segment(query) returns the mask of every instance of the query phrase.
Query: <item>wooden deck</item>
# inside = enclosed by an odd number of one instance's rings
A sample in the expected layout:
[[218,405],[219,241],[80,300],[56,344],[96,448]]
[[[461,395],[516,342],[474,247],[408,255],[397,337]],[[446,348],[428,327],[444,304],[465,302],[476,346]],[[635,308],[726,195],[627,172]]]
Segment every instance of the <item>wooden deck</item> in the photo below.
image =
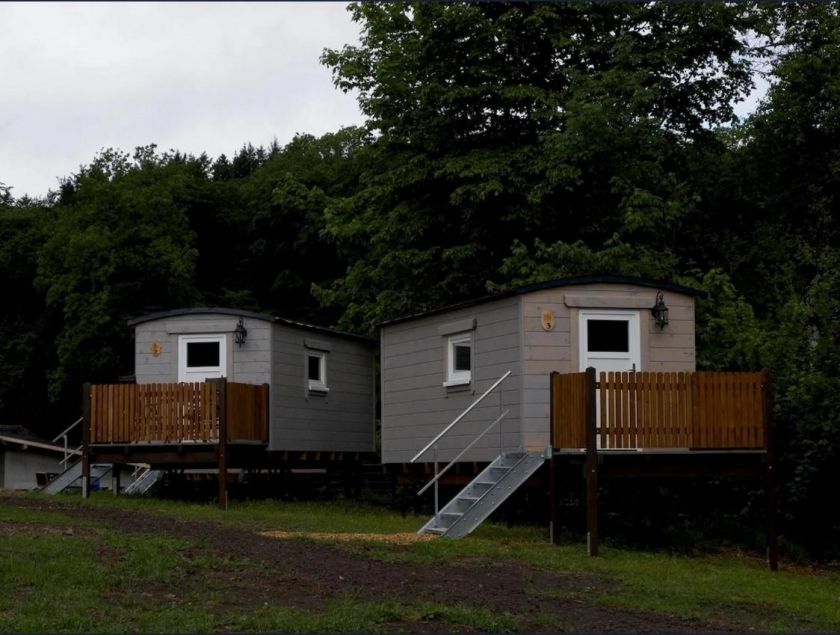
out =
[[775,526],[775,466],[772,419],[772,387],[769,373],[690,372],[686,373],[622,372],[596,374],[594,367],[583,373],[551,374],[551,437],[553,449],[549,475],[552,526],[559,526],[558,480],[563,469],[573,463],[582,463],[586,494],[587,550],[590,555],[598,554],[599,478],[653,478],[738,476],[764,479],[767,502],[767,560],[771,571],[778,568],[778,547]]
[[88,422],[90,444],[153,444],[172,445],[193,443],[200,444],[219,444],[224,413],[225,440],[229,443],[246,441],[264,443],[268,442],[269,386],[216,381],[201,383],[90,385],[89,393],[90,412]]
[[610,450],[661,451],[676,450],[764,450],[766,445],[768,381],[767,373],[697,372],[662,373],[650,372],[602,372],[596,383],[585,373],[551,374],[551,422],[553,445],[557,450],[584,450],[587,446],[587,396],[590,390],[595,392],[596,447],[599,451]]

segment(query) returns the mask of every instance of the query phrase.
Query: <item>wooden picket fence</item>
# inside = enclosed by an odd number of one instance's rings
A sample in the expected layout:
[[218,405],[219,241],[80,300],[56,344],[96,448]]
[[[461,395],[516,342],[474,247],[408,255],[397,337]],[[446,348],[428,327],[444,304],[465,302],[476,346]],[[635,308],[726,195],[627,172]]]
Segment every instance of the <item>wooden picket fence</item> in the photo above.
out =
[[227,417],[227,440],[268,441],[268,386],[209,381],[202,383],[90,385],[89,442],[95,444],[132,443],[146,442],[167,444],[189,442],[217,443],[219,438],[221,404],[225,402]]
[[[676,449],[759,449],[765,447],[768,378],[766,373],[705,372],[679,372],[667,373],[645,372],[602,372],[596,385],[592,387],[595,393],[598,448],[603,449],[671,448]],[[552,430],[554,448],[586,448],[586,415],[587,373],[567,374],[552,374]]]

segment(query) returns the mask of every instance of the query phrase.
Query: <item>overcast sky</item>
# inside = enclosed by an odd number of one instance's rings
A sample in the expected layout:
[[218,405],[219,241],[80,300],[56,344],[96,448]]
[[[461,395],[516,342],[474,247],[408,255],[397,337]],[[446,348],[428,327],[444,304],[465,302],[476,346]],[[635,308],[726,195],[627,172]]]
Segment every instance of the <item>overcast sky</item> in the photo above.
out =
[[330,70],[318,63],[323,48],[358,42],[359,29],[341,3],[0,3],[0,182],[13,186],[13,194],[39,196],[58,186],[58,178],[75,172],[105,146],[131,151],[135,146],[156,143],[161,151],[173,148],[192,153],[231,154],[248,142],[266,145],[275,137],[283,145],[297,132],[320,134],[363,121],[354,98],[332,87]]

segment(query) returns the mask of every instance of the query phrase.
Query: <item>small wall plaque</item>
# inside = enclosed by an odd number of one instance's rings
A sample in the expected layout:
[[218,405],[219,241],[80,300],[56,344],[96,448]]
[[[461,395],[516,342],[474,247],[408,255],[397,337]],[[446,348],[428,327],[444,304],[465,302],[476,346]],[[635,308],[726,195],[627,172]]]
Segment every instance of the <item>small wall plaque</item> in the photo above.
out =
[[552,331],[556,323],[556,320],[554,312],[550,310],[544,310],[541,315],[541,320],[542,328],[546,331]]
[[163,348],[161,343],[157,340],[153,340],[150,347],[151,354],[155,357],[157,357],[161,355]]

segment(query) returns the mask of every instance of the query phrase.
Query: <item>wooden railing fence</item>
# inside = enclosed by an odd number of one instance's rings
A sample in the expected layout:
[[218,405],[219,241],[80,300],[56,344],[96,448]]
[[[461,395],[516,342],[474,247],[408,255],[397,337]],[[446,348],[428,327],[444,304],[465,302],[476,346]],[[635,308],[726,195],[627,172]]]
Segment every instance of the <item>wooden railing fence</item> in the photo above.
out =
[[202,442],[214,443],[219,441],[221,391],[226,390],[227,440],[267,441],[268,435],[268,385],[254,385],[212,380],[202,383],[90,385],[89,443],[96,444],[150,442],[163,443]]
[[[601,372],[596,387],[598,447],[602,449],[671,448],[692,449],[756,449],[765,447],[767,377],[765,373],[695,372],[660,373],[651,372]],[[584,405],[587,381],[585,372],[568,374],[552,374],[552,428],[554,448],[584,448],[586,437],[586,416]]]

